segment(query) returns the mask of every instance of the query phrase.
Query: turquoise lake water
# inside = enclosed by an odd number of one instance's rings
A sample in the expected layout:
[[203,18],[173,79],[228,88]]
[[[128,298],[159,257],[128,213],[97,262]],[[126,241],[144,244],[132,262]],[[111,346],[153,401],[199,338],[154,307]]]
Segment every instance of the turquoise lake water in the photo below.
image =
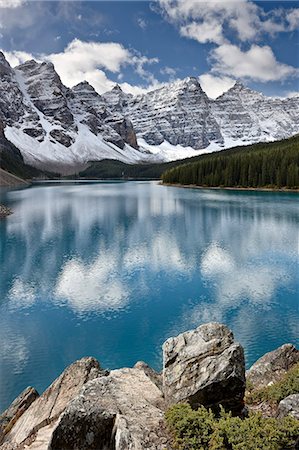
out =
[[42,391],[73,361],[87,355],[96,357],[106,369],[133,365],[138,360],[144,360],[156,369],[161,369],[162,361],[161,345],[166,338],[209,321],[218,321],[227,324],[244,347],[247,367],[263,354],[288,341],[299,345],[298,276],[298,233],[299,215],[297,194],[283,193],[185,189],[161,186],[154,182],[129,182],[42,184],[21,190],[0,191],[0,201],[14,209],[14,214],[0,222],[1,238],[0,353],[0,410],[4,409],[26,386],[31,385]]

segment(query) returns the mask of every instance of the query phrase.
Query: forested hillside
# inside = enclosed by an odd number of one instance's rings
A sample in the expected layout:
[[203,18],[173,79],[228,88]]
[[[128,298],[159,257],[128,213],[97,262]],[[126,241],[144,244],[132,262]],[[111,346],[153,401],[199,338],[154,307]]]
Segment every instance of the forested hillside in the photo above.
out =
[[239,147],[207,155],[195,162],[181,165],[166,171],[162,176],[163,183],[204,186],[211,187],[215,186],[230,187],[252,187],[299,188],[299,135],[292,138],[271,143],[262,143],[253,145],[246,147]]

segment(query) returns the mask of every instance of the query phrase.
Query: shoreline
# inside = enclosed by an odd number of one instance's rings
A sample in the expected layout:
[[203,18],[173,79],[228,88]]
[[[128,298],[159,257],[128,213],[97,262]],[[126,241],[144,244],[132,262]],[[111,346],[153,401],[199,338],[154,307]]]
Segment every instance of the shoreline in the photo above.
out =
[[208,186],[188,185],[172,183],[163,183],[162,180],[159,184],[162,186],[166,186],[182,188],[198,189],[213,190],[222,190],[243,191],[252,191],[273,192],[284,192],[288,193],[292,192],[295,193],[299,193],[299,189],[277,188],[268,188],[240,187],[226,187],[214,186],[212,187]]

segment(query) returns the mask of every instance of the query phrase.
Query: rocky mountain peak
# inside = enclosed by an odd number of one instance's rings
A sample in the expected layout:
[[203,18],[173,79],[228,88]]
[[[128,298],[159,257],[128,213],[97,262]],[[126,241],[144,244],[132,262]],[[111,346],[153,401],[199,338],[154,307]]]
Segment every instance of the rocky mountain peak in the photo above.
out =
[[1,76],[13,73],[10,65],[6,59],[4,54],[0,51],[0,76]]
[[192,92],[193,91],[198,91],[203,92],[199,82],[197,78],[195,77],[187,77],[184,81],[184,86],[186,89],[187,90]]
[[122,89],[119,84],[115,84],[115,85],[112,89],[113,92],[123,92]]
[[90,85],[88,81],[84,81],[79,83],[72,88],[72,90],[77,91],[85,90],[86,91],[95,91],[94,87],[91,85]]
[[0,64],[9,68],[10,68],[10,65],[6,59],[4,53],[0,51]]
[[94,97],[100,99],[101,97],[95,90],[87,81],[83,81],[74,86],[71,90],[76,95],[84,96],[86,98]]

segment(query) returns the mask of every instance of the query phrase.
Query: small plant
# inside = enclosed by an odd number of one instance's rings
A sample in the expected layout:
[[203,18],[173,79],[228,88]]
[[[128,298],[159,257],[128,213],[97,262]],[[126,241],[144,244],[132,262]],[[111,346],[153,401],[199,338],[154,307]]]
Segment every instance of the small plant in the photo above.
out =
[[174,448],[181,450],[283,450],[294,447],[295,442],[299,435],[299,421],[291,417],[287,417],[283,419],[263,418],[260,413],[250,414],[248,418],[243,419],[235,417],[221,409],[220,417],[216,418],[212,411],[202,407],[197,410],[192,410],[189,404],[181,404],[171,407],[166,414],[166,420],[169,428],[173,436]]
[[299,393],[299,363],[298,363],[286,373],[284,377],[279,381],[267,387],[255,390],[251,387],[250,382],[248,387],[249,393],[246,397],[246,403],[251,404],[260,403],[264,401],[274,404],[278,404],[281,400],[290,395]]

